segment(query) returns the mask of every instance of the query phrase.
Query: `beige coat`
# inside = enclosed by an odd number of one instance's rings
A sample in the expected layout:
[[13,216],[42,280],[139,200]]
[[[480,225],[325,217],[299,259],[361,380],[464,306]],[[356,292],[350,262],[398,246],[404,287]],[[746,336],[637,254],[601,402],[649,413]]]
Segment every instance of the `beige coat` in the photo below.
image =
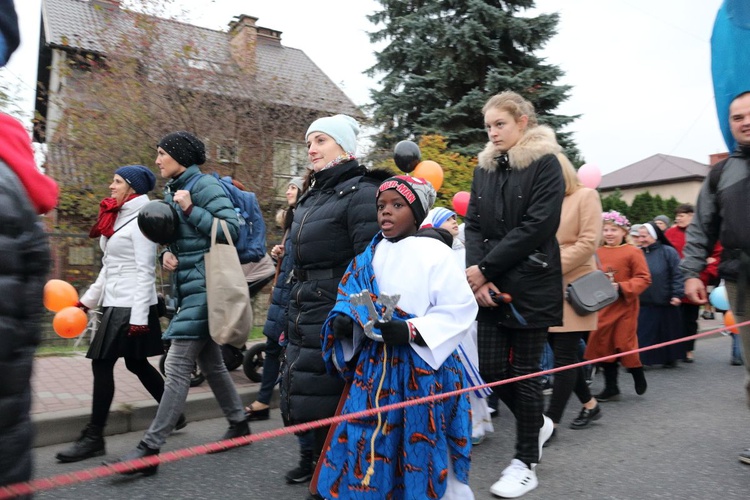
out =
[[[595,190],[582,187],[564,198],[560,223],[556,236],[560,245],[563,280],[563,295],[568,284],[572,281],[591,272],[596,269],[594,254],[600,243],[602,228],[602,208],[599,195]],[[579,316],[565,299],[563,307],[563,326],[550,328],[550,332],[590,331],[597,329],[597,313],[584,316]]]

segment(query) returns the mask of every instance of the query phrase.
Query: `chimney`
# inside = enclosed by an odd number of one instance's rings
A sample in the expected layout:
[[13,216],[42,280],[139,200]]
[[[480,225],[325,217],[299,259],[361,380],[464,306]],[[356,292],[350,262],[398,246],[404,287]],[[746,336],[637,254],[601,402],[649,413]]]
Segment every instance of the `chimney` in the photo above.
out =
[[229,25],[230,43],[230,49],[232,57],[243,72],[250,74],[255,73],[255,55],[258,32],[256,24],[258,18],[242,14],[244,15],[237,16]]
[[90,0],[92,5],[96,8],[97,7],[108,10],[119,10],[121,2],[120,0]]
[[709,161],[709,166],[712,166],[721,161],[727,158],[728,158],[729,154],[728,152],[723,152],[725,153],[718,153],[710,154]]

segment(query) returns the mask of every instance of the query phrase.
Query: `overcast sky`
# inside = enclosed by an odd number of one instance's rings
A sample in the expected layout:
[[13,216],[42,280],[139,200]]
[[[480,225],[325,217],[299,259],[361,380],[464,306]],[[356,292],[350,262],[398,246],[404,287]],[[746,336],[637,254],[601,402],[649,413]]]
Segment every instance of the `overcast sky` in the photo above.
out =
[[[560,83],[571,85],[570,99],[558,109],[557,113],[583,116],[569,126],[586,162],[597,165],[605,174],[658,153],[683,157],[706,163],[710,154],[726,150],[717,122],[710,71],[710,35],[721,0],[536,0],[537,12],[560,12],[559,32],[540,55],[567,73]],[[357,105],[369,102],[369,89],[379,84],[361,73],[375,63],[374,50],[366,33],[376,28],[365,18],[380,6],[375,0],[181,0],[179,4],[190,11],[190,21],[210,28],[225,30],[234,15],[245,14],[259,18],[258,25],[281,31],[283,45],[303,50]],[[23,96],[29,110],[33,109],[33,100],[41,0],[15,0],[22,31],[22,46],[9,63],[8,72],[22,81]]]

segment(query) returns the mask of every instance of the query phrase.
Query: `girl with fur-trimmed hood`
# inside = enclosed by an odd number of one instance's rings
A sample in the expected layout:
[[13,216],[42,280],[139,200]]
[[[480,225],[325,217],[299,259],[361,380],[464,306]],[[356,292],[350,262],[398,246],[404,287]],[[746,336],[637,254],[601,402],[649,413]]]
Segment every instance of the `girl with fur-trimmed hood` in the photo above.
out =
[[[559,248],[555,235],[559,224],[565,185],[557,155],[561,150],[550,127],[538,125],[533,105],[514,92],[504,92],[490,98],[483,108],[485,125],[490,141],[480,154],[474,174],[469,205],[465,221],[467,278],[479,305],[478,324],[479,365],[483,379],[491,382],[536,372],[539,366],[548,328],[562,324],[561,266]],[[490,490],[495,495],[514,498],[534,489],[538,483],[534,468],[541,458],[542,445],[552,434],[553,422],[543,415],[543,400],[538,377],[494,388],[497,394],[514,414],[517,421],[516,456]],[[511,294],[511,305],[494,301],[502,292]]]

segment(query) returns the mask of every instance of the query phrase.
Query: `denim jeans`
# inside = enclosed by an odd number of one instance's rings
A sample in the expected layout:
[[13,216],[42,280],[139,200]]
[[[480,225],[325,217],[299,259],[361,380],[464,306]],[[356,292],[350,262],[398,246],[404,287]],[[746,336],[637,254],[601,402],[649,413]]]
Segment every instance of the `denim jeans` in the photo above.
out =
[[280,369],[280,357],[282,349],[278,342],[270,338],[267,338],[261,385],[257,398],[258,402],[269,405],[272,397],[273,390],[278,381]]
[[173,429],[180,415],[182,414],[190,385],[190,379],[195,363],[197,362],[225,416],[231,422],[242,422],[245,417],[240,397],[228,372],[224,363],[219,346],[210,338],[199,340],[172,339],[165,363],[166,378],[164,392],[155,417],[142,441],[151,449],[160,449]]

